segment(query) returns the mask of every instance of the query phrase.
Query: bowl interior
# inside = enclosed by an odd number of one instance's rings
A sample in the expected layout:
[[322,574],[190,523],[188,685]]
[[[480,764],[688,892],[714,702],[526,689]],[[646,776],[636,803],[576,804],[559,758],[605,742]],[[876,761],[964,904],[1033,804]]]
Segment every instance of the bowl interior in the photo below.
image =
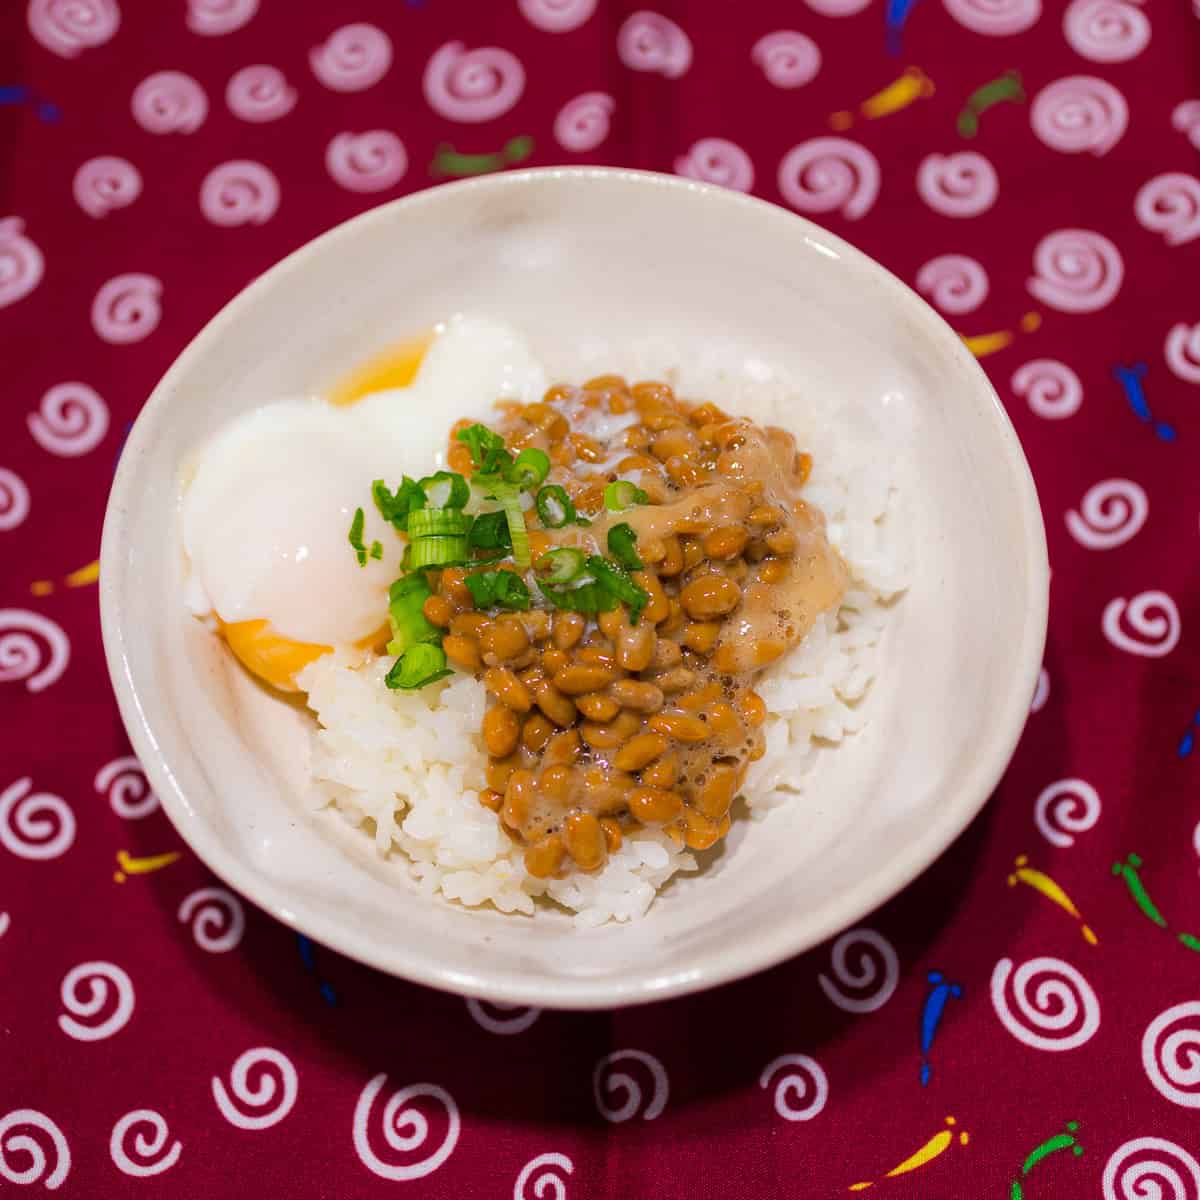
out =
[[[1032,695],[1045,630],[1046,552],[1033,486],[1015,437],[985,377],[947,325],[892,276],[823,230],[759,201],[661,176],[580,170],[519,173],[434,190],[377,209],[307,246],[248,288],[201,333],[160,384],[128,440],[106,520],[101,577],[105,640],[123,714],[138,753],[179,831],[218,874],[266,909],[332,947],[407,978],[503,1001],[567,1007],[622,1004],[695,989],[770,964],[835,932],[893,894],[940,852],[980,808],[1008,759]],[[893,612],[865,731],[820,758],[807,796],[765,820],[740,826],[702,878],[677,878],[638,925],[583,931],[555,913],[530,919],[461,909],[420,896],[402,868],[376,862],[367,839],[312,811],[303,766],[306,715],[257,689],[183,609],[175,507],[181,463],[199,442],[232,416],[280,395],[319,392],[381,348],[459,310],[492,315],[521,329],[555,377],[576,378],[639,353],[672,355],[738,387],[785,370],[805,393],[835,398],[853,435],[880,439],[894,455],[903,490],[899,513],[912,554],[911,588]]]

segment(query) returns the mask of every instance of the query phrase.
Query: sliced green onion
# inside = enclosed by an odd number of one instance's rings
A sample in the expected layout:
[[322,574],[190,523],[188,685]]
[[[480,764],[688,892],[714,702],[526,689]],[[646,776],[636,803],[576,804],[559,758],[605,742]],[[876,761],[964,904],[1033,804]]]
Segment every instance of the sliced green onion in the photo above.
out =
[[535,503],[539,519],[545,528],[556,529],[561,528],[576,521],[577,515],[575,507],[567,492],[562,486],[556,484],[543,487],[537,493]]
[[462,512],[460,508],[427,508],[417,510],[409,514],[408,525],[408,535],[413,541],[430,536],[465,536],[471,528],[472,518]]
[[408,648],[396,661],[385,677],[385,684],[392,689],[414,690],[454,673],[446,667],[446,656],[439,644],[419,643]]
[[512,465],[505,472],[505,479],[515,484],[523,490],[529,490],[542,483],[548,475],[551,465],[549,455],[539,448],[527,448],[520,451]]
[[620,600],[601,583],[593,581],[577,586],[555,587],[539,582],[538,587],[545,599],[553,606],[563,610],[589,614],[610,611],[618,607]]
[[461,509],[468,501],[470,494],[470,487],[465,478],[457,472],[440,471],[432,475],[421,479],[416,483],[424,494],[430,506],[452,509]]
[[470,451],[473,463],[478,467],[481,473],[488,474],[507,467],[512,464],[512,456],[506,451],[504,439],[481,424],[474,424],[456,435],[457,440],[467,445]]
[[531,558],[523,511],[520,505],[520,491],[513,483],[496,483],[491,489],[495,499],[501,503],[506,518],[514,562],[521,568],[530,566]]
[[372,542],[369,552],[370,559],[378,560],[382,559],[383,553],[383,544],[376,540]]
[[624,567],[628,569],[640,569],[644,566],[636,552],[636,533],[626,521],[611,527],[607,536],[608,549],[613,558]]
[[527,610],[530,606],[530,593],[524,581],[515,572],[499,570],[471,573],[464,578],[476,607],[480,609],[499,607],[511,610]]
[[469,560],[469,550],[467,536],[433,536],[423,537],[411,542],[405,551],[403,565],[408,570],[416,571],[430,568],[464,564]]
[[574,580],[583,572],[585,557],[582,551],[569,547],[561,547],[549,551],[540,557],[536,564],[538,571],[546,572],[541,581],[551,585],[560,585]]
[[426,501],[425,493],[417,483],[405,475],[400,485],[393,494],[382,480],[375,480],[372,485],[372,495],[376,506],[382,517],[400,531],[406,531],[409,514],[414,510],[425,507]]
[[348,540],[355,552],[360,567],[365,566],[367,561],[367,551],[362,539],[365,517],[364,511],[361,507],[356,509],[348,535]]
[[503,510],[494,510],[477,515],[471,527],[468,540],[471,548],[490,550],[500,549],[505,550],[511,548],[511,539],[508,529],[507,516]]
[[590,556],[585,563],[586,569],[595,576],[597,583],[611,592],[613,596],[629,605],[632,624],[636,625],[645,606],[649,600],[648,593],[634,582],[622,567],[599,556]]
[[387,654],[401,654],[413,645],[426,642],[440,642],[442,631],[427,620],[423,612],[424,601],[433,593],[423,574],[415,573],[403,576],[392,584],[389,590],[389,603],[388,610],[393,636],[387,647]]
[[605,487],[603,495],[605,507],[611,511],[620,511],[636,505],[648,503],[648,495],[629,480],[616,480]]

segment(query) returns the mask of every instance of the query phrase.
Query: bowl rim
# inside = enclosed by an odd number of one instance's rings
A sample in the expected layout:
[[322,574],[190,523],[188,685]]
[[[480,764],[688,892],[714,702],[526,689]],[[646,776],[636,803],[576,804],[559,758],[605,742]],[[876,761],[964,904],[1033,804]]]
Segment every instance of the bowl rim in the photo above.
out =
[[[198,858],[224,882],[285,925],[346,956],[391,975],[448,992],[513,1005],[589,1010],[639,1004],[708,989],[767,969],[846,930],[901,891],[939,857],[982,810],[1007,767],[1023,729],[1042,663],[1048,618],[1049,565],[1044,523],[1033,477],[1010,418],[985,372],[957,334],[917,293],[885,267],[838,236],[779,205],[746,194],[658,172],[590,166],[524,169],[442,184],[378,205],[329,229],[288,254],[238,292],[196,333],[155,386],[131,429],[119,461],[105,513],[100,554],[99,599],[104,653],[122,719],[136,754],[172,825]],[[155,716],[143,706],[125,649],[127,634],[121,622],[122,602],[114,581],[123,577],[119,564],[127,557],[126,515],[144,451],[178,381],[256,298],[315,254],[373,224],[390,222],[396,212],[438,205],[449,193],[514,190],[539,181],[605,180],[703,195],[707,203],[754,211],[760,221],[802,225],[805,239],[829,248],[871,274],[910,312],[921,334],[946,346],[976,385],[983,422],[989,424],[1019,494],[1027,586],[1022,644],[1012,648],[1013,672],[1003,705],[991,715],[986,753],[976,754],[966,782],[913,842],[886,867],[806,913],[804,924],[778,922],[683,971],[644,971],[619,980],[562,979],[547,988],[544,983],[452,966],[400,944],[384,945],[362,932],[344,927],[319,906],[258,875],[228,852],[213,829],[197,819],[159,748]]]

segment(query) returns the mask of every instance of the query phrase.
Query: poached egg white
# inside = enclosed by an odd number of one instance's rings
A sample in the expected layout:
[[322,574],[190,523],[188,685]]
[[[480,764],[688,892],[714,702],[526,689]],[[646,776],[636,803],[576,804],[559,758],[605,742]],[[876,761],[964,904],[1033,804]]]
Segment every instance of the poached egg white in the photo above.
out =
[[[506,325],[484,318],[459,315],[439,327],[409,386],[375,392],[345,407],[317,398],[276,400],[231,421],[201,448],[181,501],[182,536],[189,565],[187,604],[197,616],[215,615],[240,658],[277,687],[290,682],[251,663],[227,627],[250,628],[275,640],[285,675],[331,647],[365,642],[385,624],[388,586],[397,577],[404,541],[380,516],[371,500],[371,481],[382,479],[394,488],[405,473],[417,479],[445,468],[450,426],[461,417],[488,422],[497,399],[533,403],[547,389],[546,375],[519,334]],[[383,557],[360,567],[347,535],[357,508],[364,510],[363,544],[382,543]],[[304,654],[287,656],[288,645]]]

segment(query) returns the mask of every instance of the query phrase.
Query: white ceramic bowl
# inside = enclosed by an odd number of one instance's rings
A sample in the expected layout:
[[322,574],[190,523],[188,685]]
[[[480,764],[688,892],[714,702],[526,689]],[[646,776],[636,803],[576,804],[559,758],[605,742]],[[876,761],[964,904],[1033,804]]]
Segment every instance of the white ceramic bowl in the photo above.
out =
[[[584,168],[513,173],[436,188],[380,207],[325,234],[278,264],[220,312],[181,355],[145,405],[123,452],[104,527],[100,587],[104,640],[118,701],[134,746],[172,822],[212,871],[277,918],[355,959],[415,981],[504,1003],[575,1008],[622,1005],[694,991],[767,967],[845,928],[896,893],[935,858],[980,810],[1008,761],[1034,695],[1046,627],[1048,569],[1043,526],[1031,476],[1012,428],[985,375],[949,327],[906,286],[841,240],[780,208],[734,193],[663,175]],[[418,896],[402,868],[378,864],[367,839],[311,812],[301,769],[305,714],[264,694],[183,608],[175,506],[181,460],[231,416],[279,395],[320,391],[382,347],[459,309],[492,315],[518,326],[552,369],[569,375],[605,341],[616,347],[655,331],[730,362],[773,363],[882,424],[905,471],[904,517],[915,553],[911,585],[885,637],[882,674],[868,698],[869,726],[820,761],[811,796],[761,823],[738,823],[724,855],[703,878],[679,877],[639,924],[582,931],[558,913],[525,918],[464,909]]]

